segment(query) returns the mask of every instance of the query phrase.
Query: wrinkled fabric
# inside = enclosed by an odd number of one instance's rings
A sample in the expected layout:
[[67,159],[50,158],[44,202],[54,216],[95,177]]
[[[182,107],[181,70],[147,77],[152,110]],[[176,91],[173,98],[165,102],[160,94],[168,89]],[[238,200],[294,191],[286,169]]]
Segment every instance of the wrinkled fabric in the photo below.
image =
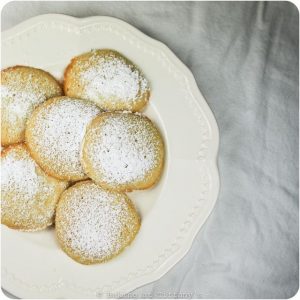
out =
[[298,51],[298,9],[289,2],[128,2],[56,2],[11,2],[2,9],[2,31],[32,16],[47,13],[61,13],[81,17],[96,15],[106,15],[120,18],[136,27],[148,35],[164,43],[191,69],[201,90],[216,118],[220,132],[219,167],[221,186],[217,203],[210,217],[198,234],[190,251],[181,261],[159,280],[134,291],[130,296],[140,298],[150,296],[154,298],[168,297],[217,298],[289,298],[298,291],[298,151]]

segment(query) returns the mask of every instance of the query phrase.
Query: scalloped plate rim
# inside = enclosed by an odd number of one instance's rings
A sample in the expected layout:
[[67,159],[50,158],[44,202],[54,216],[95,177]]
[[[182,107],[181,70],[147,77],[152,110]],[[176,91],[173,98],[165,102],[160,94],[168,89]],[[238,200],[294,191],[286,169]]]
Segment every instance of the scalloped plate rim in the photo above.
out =
[[[48,19],[52,21],[63,21],[79,28],[85,25],[106,21],[121,24],[128,30],[135,33],[140,38],[145,40],[158,48],[171,59],[172,63],[176,64],[186,76],[195,99],[194,99],[198,108],[204,111],[204,113],[208,120],[211,127],[213,139],[210,144],[210,152],[209,156],[210,160],[210,169],[212,174],[214,186],[212,198],[210,202],[209,209],[205,216],[201,219],[197,220],[197,224],[194,224],[194,228],[187,236],[184,244],[175,252],[161,265],[151,273],[142,276],[140,280],[136,279],[131,281],[127,286],[126,291],[129,292],[142,286],[158,280],[164,275],[182,259],[190,249],[197,234],[210,215],[215,205],[218,195],[220,186],[220,182],[218,170],[217,161],[219,142],[219,132],[217,124],[213,114],[196,84],[195,78],[191,72],[165,44],[150,37],[145,34],[138,29],[124,21],[119,19],[107,16],[95,16],[80,18],[70,16],[61,14],[45,14],[33,17],[18,24],[13,27],[2,32],[2,41],[8,40],[32,27],[36,26],[38,22],[42,22]],[[18,291],[7,289],[4,284],[3,288],[13,294],[19,296]]]

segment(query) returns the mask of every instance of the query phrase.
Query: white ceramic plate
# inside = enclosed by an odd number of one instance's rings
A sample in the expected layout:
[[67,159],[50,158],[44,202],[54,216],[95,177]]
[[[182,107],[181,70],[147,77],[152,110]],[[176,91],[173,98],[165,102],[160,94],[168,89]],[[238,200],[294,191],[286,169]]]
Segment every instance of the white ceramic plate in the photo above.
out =
[[62,15],[42,15],[26,21],[2,34],[2,68],[18,64],[34,66],[48,71],[58,78],[62,78],[64,69],[72,57],[95,48],[110,48],[119,51],[137,64],[144,72],[151,83],[152,92],[150,103],[145,112],[160,128],[165,139],[167,155],[164,173],[160,183],[153,189],[128,194],[136,204],[142,216],[141,230],[132,245],[118,257],[104,264],[85,266],[73,261],[61,250],[56,242],[53,229],[36,233],[25,233],[11,230],[2,225],[2,284],[4,289],[21,298],[82,298],[117,297],[147,283],[158,279],[180,260],[189,249],[195,236],[213,209],[219,189],[219,182],[216,161],[218,142],[218,129],[213,115],[196,85],[193,75],[165,45],[148,37],[125,22],[109,17],[95,17],[80,19]]

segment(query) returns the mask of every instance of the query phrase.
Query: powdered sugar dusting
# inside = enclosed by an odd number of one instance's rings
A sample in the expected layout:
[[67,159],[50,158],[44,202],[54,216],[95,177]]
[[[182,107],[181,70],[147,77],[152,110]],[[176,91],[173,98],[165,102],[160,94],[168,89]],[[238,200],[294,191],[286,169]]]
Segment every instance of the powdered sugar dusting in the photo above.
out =
[[86,101],[65,97],[61,97],[49,104],[46,102],[37,115],[33,126],[30,130],[32,137],[28,144],[38,153],[40,165],[47,164],[59,177],[61,173],[63,176],[85,176],[80,161],[81,144],[85,133],[86,127],[89,123],[101,110],[95,105]]
[[89,156],[95,169],[101,170],[103,178],[107,182],[115,184],[125,184],[134,181],[143,180],[146,174],[155,168],[159,160],[157,160],[159,144],[157,140],[156,133],[145,118],[140,115],[124,113],[117,113],[112,117],[106,118],[100,129],[96,127],[91,130],[90,135],[95,137],[90,146]]
[[[137,215],[130,210],[128,204],[125,199],[125,195],[110,192],[102,189],[91,182],[85,182],[77,185],[66,191],[63,195],[57,211],[56,224],[56,228],[59,238],[64,245],[72,249],[73,254],[89,260],[103,260],[119,252],[133,237],[136,233],[139,219]],[[127,235],[123,234],[125,229]]]
[[[51,224],[57,199],[56,188],[60,185],[62,191],[66,183],[55,181],[54,179],[50,182],[36,163],[30,156],[24,145],[17,145],[7,149],[1,160],[2,173],[1,171],[1,209],[2,221],[8,220],[16,226],[29,230],[39,229],[39,227],[44,227]],[[53,198],[49,201],[52,196]]]
[[1,99],[2,103],[1,107],[2,129],[5,128],[5,133],[10,137],[2,142],[10,144],[23,141],[26,122],[27,119],[32,112],[39,104],[43,102],[49,97],[57,96],[61,94],[61,88],[57,82],[48,74],[41,70],[28,67],[19,66],[7,69],[1,72]]
[[36,172],[36,163],[29,157],[28,153],[24,152],[25,157],[21,157],[14,151],[10,151],[2,162],[2,166],[1,183],[2,191],[14,190],[18,194],[23,194],[24,200],[32,200],[35,196],[39,189],[39,183],[38,176]]
[[90,58],[88,62],[90,66],[82,73],[81,78],[85,84],[84,92],[86,97],[90,99],[110,99],[112,102],[120,100],[130,102],[137,99],[149,89],[149,85],[148,82],[138,69],[134,65],[130,64],[122,57],[117,55],[113,52],[105,56],[97,55],[96,51]]
[[6,86],[1,85],[1,95],[3,106],[7,112],[7,114],[5,114],[5,118],[11,123],[22,121],[23,125],[24,125],[26,119],[30,113],[31,113],[35,106],[44,101],[46,97],[43,93],[37,92],[35,93],[28,90],[18,91],[12,87]]

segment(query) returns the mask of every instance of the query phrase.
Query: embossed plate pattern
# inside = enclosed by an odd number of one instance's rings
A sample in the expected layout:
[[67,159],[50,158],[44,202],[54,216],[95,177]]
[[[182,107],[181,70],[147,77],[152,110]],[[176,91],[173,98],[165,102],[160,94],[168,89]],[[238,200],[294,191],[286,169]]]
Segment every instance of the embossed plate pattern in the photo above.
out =
[[117,297],[147,283],[158,279],[180,260],[189,249],[196,234],[211,212],[216,201],[219,188],[219,180],[216,161],[218,145],[218,128],[213,116],[198,88],[191,73],[166,46],[148,37],[128,24],[122,21],[108,17],[94,17],[83,19],[78,19],[62,15],[42,15],[26,21],[2,34],[2,68],[18,64],[29,65],[45,69],[61,80],[64,69],[72,57],[95,48],[111,48],[119,51],[132,60],[143,70],[151,83],[152,93],[150,103],[145,112],[159,127],[165,139],[167,156],[164,172],[161,180],[157,186],[150,190],[130,193],[142,217],[142,227],[137,237],[131,246],[118,257],[107,263],[98,265],[84,266],[75,262],[62,252],[56,242],[53,229],[35,233],[25,233],[14,231],[2,225],[2,286],[16,296],[23,298],[82,298]]

